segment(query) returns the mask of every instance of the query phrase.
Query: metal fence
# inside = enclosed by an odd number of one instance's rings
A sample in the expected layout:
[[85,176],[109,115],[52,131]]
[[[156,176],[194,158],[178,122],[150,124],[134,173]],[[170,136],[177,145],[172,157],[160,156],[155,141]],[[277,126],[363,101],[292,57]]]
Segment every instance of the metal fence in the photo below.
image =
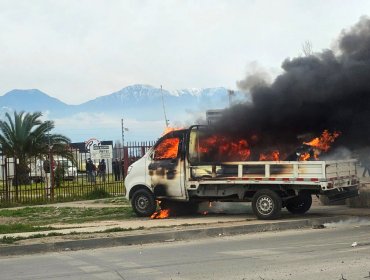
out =
[[[51,157],[51,165],[48,157],[37,156],[32,158],[28,158],[26,165],[27,172],[25,172],[18,159],[11,157],[7,157],[0,155],[0,207],[12,206],[19,204],[33,204],[44,203],[54,201],[62,201],[75,200],[87,198],[101,194],[109,194],[113,196],[125,195],[124,180],[129,165],[143,156],[146,152],[155,142],[131,142],[123,147],[117,147],[113,148],[113,158],[105,159],[105,172],[99,168],[100,161],[91,159],[95,167],[93,172],[86,171],[86,165],[87,161],[90,157],[90,153],[81,152],[77,150],[72,150],[73,156],[73,160],[55,156]],[[48,169],[48,165],[52,167]]]

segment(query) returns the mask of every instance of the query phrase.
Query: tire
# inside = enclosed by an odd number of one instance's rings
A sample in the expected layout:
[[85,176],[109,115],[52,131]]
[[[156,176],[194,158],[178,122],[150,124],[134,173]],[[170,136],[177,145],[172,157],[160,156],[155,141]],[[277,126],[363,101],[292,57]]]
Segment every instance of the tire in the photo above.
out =
[[268,189],[264,189],[256,192],[253,197],[252,202],[252,208],[254,213],[258,219],[265,220],[275,219],[279,217],[281,213],[282,204],[282,200],[280,196],[274,191]]
[[157,206],[154,195],[148,190],[144,189],[140,189],[136,191],[135,192],[132,197],[131,202],[132,207],[137,216],[144,217],[148,217],[152,215],[156,210]]
[[310,193],[304,192],[300,192],[297,196],[286,201],[286,207],[289,212],[293,214],[303,214],[307,212],[311,207],[312,203],[312,197]]
[[192,215],[197,214],[199,204],[195,202],[179,202],[175,201],[163,200],[160,204],[161,209],[170,209],[170,215],[173,216],[177,216]]

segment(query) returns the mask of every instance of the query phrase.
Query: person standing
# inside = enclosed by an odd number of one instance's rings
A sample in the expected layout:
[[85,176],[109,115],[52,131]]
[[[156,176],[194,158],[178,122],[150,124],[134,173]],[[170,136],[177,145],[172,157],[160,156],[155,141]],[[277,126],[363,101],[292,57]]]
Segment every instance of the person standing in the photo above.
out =
[[105,183],[106,177],[106,164],[104,159],[102,159],[99,164],[98,170],[100,177],[103,183],[104,181]]
[[113,161],[113,163],[112,164],[115,181],[119,181],[120,179],[120,163],[117,158]]
[[47,159],[46,158],[43,162],[43,169],[45,173],[45,191],[46,197],[50,197],[50,188],[51,184],[50,179],[50,161]]
[[126,179],[125,178],[125,169],[124,158],[122,158],[121,161],[121,167],[120,165],[121,168],[122,180]]
[[87,163],[86,161],[86,166],[87,178],[88,182],[95,182],[95,176],[96,168],[94,164],[91,159],[92,158],[88,158]]

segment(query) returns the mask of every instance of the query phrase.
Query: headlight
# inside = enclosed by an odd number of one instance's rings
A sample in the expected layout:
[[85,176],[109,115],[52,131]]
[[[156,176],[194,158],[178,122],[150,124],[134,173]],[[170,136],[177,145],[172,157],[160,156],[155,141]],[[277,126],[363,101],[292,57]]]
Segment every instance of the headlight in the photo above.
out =
[[132,169],[133,165],[130,165],[127,170],[127,174],[129,174]]

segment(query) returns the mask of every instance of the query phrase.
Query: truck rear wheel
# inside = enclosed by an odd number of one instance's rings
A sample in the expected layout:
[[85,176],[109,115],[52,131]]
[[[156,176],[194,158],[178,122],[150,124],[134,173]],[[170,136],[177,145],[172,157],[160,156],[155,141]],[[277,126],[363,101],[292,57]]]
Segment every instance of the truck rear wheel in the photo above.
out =
[[279,217],[281,212],[282,204],[282,200],[280,196],[275,192],[271,190],[267,189],[263,189],[256,192],[253,197],[252,204],[252,208],[254,213],[257,217],[259,219],[266,220],[271,219],[275,219]]
[[133,210],[138,216],[145,217],[151,216],[155,211],[157,206],[156,203],[154,195],[148,190],[144,189],[139,189],[133,194],[131,202]]
[[293,214],[303,214],[307,212],[310,208],[312,204],[312,197],[310,193],[304,192],[300,192],[297,196],[287,201],[286,202],[286,207],[289,212]]

